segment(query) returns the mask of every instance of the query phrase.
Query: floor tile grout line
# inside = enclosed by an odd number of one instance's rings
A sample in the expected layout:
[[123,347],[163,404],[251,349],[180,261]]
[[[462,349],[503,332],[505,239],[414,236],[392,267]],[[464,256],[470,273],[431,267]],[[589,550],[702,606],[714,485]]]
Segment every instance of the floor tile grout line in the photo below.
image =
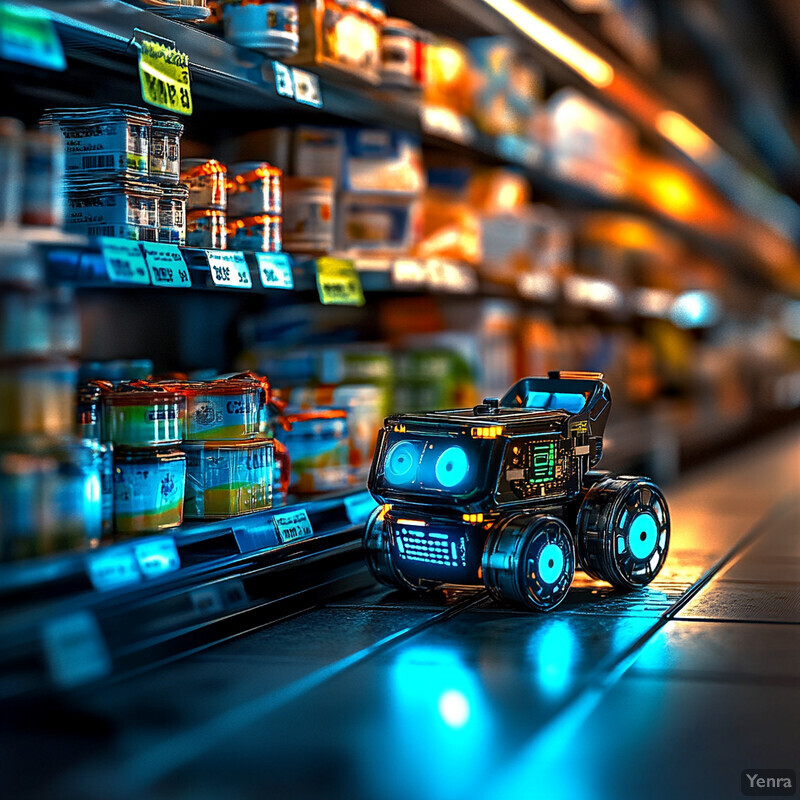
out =
[[[278,689],[266,693],[200,724],[127,759],[118,771],[114,771],[114,784],[125,789],[123,797],[139,797],[143,791],[176,769],[207,752],[216,743],[245,728],[259,719],[340,674],[417,635],[437,623],[449,620],[485,599],[487,592],[481,591],[420,622],[389,635],[369,646]],[[86,784],[83,770],[79,768],[58,783],[68,792],[79,787],[85,800],[94,796],[105,797],[104,793],[94,795]]]

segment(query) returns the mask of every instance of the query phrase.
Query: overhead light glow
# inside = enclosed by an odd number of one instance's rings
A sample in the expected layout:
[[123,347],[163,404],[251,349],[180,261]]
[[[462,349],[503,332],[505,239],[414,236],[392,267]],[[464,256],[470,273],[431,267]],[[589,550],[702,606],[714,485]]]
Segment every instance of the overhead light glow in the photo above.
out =
[[517,27],[520,31],[561,61],[569,66],[598,88],[604,88],[610,85],[614,78],[614,71],[610,64],[589,50],[542,17],[515,0],[484,0],[488,5],[492,7]]
[[715,147],[713,140],[684,116],[672,110],[664,110],[659,113],[656,119],[656,127],[659,132],[676,146],[696,161],[702,161],[708,159],[712,154]]

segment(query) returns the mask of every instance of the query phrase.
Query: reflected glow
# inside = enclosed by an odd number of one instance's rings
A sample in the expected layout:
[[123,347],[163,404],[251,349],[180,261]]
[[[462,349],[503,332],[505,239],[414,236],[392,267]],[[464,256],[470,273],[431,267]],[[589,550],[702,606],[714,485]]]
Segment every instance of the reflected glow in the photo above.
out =
[[484,0],[487,4],[504,16],[524,34],[557,58],[569,66],[598,88],[604,88],[610,85],[614,78],[614,71],[610,64],[589,50],[542,17],[526,7],[517,0]]
[[692,158],[698,161],[706,160],[713,155],[715,147],[714,143],[704,132],[682,115],[672,110],[664,110],[659,113],[656,119],[656,127],[659,132],[681,150]]
[[419,646],[402,649],[397,655],[389,672],[391,705],[381,747],[392,754],[392,758],[377,760],[374,778],[377,796],[386,796],[386,786],[392,786],[392,796],[429,797],[458,800],[473,795],[478,781],[485,780],[490,765],[498,763],[499,755],[496,751],[497,733],[492,728],[488,705],[478,675],[460,657],[456,650],[443,646]]
[[611,309],[620,308],[623,303],[623,296],[618,287],[608,281],[576,275],[570,275],[564,283],[564,290],[567,300],[576,305],[585,306],[600,309]]
[[576,654],[576,641],[574,632],[567,621],[555,618],[544,626],[537,627],[528,643],[528,655],[535,667],[535,675],[538,688],[546,695],[553,698],[561,697],[570,686]]
[[668,316],[674,300],[674,295],[670,292],[666,290],[647,288],[642,288],[636,291],[634,299],[634,303],[637,313],[644,317],[665,318]]
[[456,690],[449,690],[440,695],[438,706],[440,714],[444,722],[452,728],[461,728],[467,723],[470,713],[470,709],[469,704],[464,694]]

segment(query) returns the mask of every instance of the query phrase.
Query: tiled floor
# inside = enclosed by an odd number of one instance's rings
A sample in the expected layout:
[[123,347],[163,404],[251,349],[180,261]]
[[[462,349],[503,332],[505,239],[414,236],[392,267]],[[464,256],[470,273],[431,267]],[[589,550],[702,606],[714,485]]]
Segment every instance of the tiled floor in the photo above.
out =
[[722,459],[667,490],[673,521],[673,539],[667,565],[649,589],[623,596],[582,577],[559,610],[549,615],[528,615],[497,606],[482,593],[436,594],[411,600],[382,589],[369,590],[98,692],[86,690],[65,707],[0,719],[0,767],[10,797],[83,798],[316,798],[445,800],[470,797],[638,800],[642,798],[738,798],[744,769],[800,768],[800,430]]

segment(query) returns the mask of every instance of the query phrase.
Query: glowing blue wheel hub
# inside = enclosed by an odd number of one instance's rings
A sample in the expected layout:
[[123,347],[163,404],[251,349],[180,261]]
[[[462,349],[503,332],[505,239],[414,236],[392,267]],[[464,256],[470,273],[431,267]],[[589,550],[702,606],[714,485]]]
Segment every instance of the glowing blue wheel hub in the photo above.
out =
[[446,488],[453,488],[463,481],[469,470],[469,461],[467,455],[463,449],[457,446],[451,446],[444,450],[437,460],[435,468],[435,476],[440,485]]
[[542,581],[548,584],[554,584],[561,576],[564,569],[564,554],[557,544],[549,543],[542,550],[539,556],[538,563],[538,574]]
[[656,549],[658,536],[657,523],[651,514],[643,512],[634,517],[630,525],[628,540],[630,552],[636,560],[643,561],[649,559]]

